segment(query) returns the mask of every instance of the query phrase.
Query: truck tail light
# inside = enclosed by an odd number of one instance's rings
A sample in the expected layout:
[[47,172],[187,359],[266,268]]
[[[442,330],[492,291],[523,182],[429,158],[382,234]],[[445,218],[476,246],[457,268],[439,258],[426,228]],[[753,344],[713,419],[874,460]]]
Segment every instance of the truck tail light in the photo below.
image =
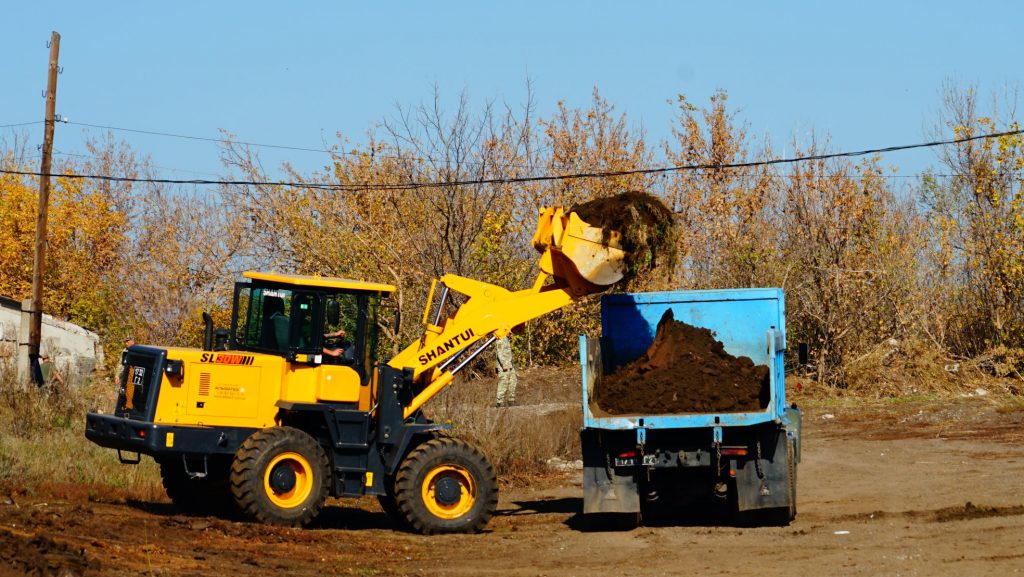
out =
[[734,456],[746,456],[748,453],[748,449],[739,447],[725,447],[721,449],[721,455]]
[[633,458],[636,457],[636,451],[634,450],[630,450],[621,453],[617,456],[621,459]]

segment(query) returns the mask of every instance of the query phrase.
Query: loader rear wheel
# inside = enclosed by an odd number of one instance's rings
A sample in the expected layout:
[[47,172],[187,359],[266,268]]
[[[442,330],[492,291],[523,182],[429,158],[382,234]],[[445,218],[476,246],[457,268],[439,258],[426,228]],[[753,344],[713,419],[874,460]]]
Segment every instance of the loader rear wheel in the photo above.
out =
[[479,449],[463,441],[447,438],[436,438],[424,443],[409,453],[398,470],[395,487],[397,508],[411,529],[424,534],[479,532],[494,513],[497,501],[497,485],[493,468]]
[[245,440],[236,453],[231,469],[231,490],[236,502],[244,515],[263,523],[298,527],[307,524],[318,515],[326,498],[329,486],[328,460],[320,444],[303,431],[289,427],[272,427],[258,431]]
[[[208,457],[205,465],[202,459],[192,459],[187,469],[181,455],[163,457],[159,461],[161,480],[167,494],[176,508],[185,514],[210,515],[221,515],[233,512],[234,504],[229,485],[230,460],[216,456]],[[206,476],[198,477],[199,472]]]

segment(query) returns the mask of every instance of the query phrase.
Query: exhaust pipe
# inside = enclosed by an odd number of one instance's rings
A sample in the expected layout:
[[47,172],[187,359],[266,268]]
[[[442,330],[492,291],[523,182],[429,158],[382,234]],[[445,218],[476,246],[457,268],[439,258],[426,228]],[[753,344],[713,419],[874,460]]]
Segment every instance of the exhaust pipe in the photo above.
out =
[[212,317],[208,312],[204,311],[202,317],[204,326],[203,345],[203,350],[208,351],[213,351],[213,321]]

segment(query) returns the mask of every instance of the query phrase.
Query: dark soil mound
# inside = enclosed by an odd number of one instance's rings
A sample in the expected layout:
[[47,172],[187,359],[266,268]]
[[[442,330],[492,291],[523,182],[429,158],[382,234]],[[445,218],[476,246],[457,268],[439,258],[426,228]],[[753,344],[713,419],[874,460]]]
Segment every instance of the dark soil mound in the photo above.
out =
[[628,280],[643,271],[654,268],[661,260],[671,264],[675,255],[675,230],[673,214],[657,197],[645,192],[630,191],[611,197],[603,197],[575,206],[571,210],[577,213],[581,219],[592,226],[621,232],[623,247],[627,253],[626,260],[627,267],[626,278]]
[[[44,577],[55,576],[75,576],[94,573],[99,567],[86,559],[84,551],[80,548],[58,542],[45,535],[20,534],[6,530],[0,531],[0,575],[16,574],[21,575],[35,575]],[[8,573],[5,569],[14,568],[15,573]]]
[[600,410],[612,415],[633,414],[658,414],[761,411],[768,407],[770,378],[768,366],[755,366],[749,357],[734,357],[726,352],[722,343],[716,340],[710,330],[675,320],[670,308],[659,322],[654,342],[643,356],[621,367],[595,386],[594,400]]

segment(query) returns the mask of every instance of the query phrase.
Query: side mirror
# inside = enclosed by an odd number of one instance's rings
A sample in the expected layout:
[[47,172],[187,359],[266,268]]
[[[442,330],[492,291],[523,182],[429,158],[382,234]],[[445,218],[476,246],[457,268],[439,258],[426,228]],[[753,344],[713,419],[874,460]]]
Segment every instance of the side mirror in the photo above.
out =
[[799,365],[803,366],[809,364],[809,347],[807,343],[798,343],[798,361]]
[[326,307],[326,318],[327,324],[333,326],[338,324],[340,320],[340,306],[337,300],[327,300]]
[[396,307],[395,312],[393,329],[395,336],[399,335],[400,330],[401,326],[401,313],[400,309]]

